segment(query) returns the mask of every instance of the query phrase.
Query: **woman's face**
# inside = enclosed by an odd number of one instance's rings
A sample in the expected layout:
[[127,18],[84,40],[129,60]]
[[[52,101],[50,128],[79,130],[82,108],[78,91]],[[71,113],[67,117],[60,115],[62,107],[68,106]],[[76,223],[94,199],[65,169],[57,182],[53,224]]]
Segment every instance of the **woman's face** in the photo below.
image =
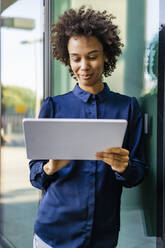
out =
[[84,87],[94,87],[97,85],[102,83],[102,75],[104,67],[104,62],[106,61],[107,63],[107,59],[104,54],[102,45],[95,36],[88,37],[84,36],[72,36],[69,40],[68,45],[68,49],[70,61],[70,65],[78,81],[80,86],[84,89],[86,88]]

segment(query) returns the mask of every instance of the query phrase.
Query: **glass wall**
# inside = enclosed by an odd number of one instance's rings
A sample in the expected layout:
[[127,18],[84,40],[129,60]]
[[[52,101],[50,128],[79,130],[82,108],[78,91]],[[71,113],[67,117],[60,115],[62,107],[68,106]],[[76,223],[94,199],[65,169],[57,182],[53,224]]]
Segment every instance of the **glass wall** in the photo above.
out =
[[37,211],[39,196],[39,191],[31,186],[29,180],[28,159],[27,161],[22,126],[22,119],[26,117],[36,117],[38,113],[43,94],[43,47],[42,34],[43,30],[42,15],[42,0],[20,0],[17,1],[2,1],[5,9],[2,10],[1,21],[1,79],[2,96],[1,135],[2,144],[1,149],[1,172],[0,176],[1,184],[1,216],[0,223],[2,230],[1,238],[9,247],[26,248],[32,247],[33,229],[34,221]]
[[[58,15],[62,14],[64,10],[70,7],[78,8],[83,5],[91,6],[96,9],[101,10],[107,10],[116,17],[115,22],[118,25],[121,32],[120,35],[124,44],[123,52],[119,59],[116,69],[111,77],[103,79],[109,84],[111,90],[116,91],[131,96],[136,96],[141,106],[144,117],[146,157],[147,164],[150,164],[150,172],[146,177],[144,181],[141,185],[134,188],[123,190],[121,213],[121,227],[118,248],[123,248],[127,247],[132,248],[141,248],[145,247],[156,248],[156,190],[157,164],[156,160],[157,154],[157,99],[158,43],[159,21],[159,0],[104,0],[104,4],[99,0],[73,0],[67,1],[67,6],[62,6],[66,1],[62,1],[52,0],[53,12],[52,23],[56,20]],[[52,95],[62,94],[73,88],[75,81],[71,79],[66,69],[56,61],[54,60],[52,74]],[[63,77],[61,80],[61,71],[63,71]]]

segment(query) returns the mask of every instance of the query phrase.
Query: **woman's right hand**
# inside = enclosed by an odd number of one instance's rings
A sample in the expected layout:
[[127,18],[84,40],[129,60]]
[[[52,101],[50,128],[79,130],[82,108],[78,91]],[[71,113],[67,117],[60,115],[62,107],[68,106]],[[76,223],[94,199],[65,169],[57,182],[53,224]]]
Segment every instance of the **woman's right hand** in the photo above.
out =
[[49,162],[43,166],[43,168],[44,172],[48,175],[52,175],[59,170],[66,166],[70,161],[71,160],[49,160]]

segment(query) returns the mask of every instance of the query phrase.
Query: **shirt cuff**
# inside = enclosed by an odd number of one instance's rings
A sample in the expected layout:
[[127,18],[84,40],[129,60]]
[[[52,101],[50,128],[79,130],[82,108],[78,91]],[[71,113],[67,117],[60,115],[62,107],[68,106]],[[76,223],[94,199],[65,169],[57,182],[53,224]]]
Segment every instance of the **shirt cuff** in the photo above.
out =
[[123,171],[125,172],[119,173],[120,172],[115,172],[116,178],[118,180],[123,181],[127,180],[130,176],[132,164],[130,160],[128,163],[128,164],[127,168]]

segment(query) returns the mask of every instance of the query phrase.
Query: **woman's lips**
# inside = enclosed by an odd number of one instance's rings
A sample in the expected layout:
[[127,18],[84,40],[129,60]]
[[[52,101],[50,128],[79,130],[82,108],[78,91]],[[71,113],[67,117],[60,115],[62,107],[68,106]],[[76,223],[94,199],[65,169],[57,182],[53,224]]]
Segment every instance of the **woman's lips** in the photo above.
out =
[[85,80],[90,79],[92,75],[93,74],[86,74],[88,75],[83,74],[79,76],[81,77],[80,78],[84,79]]

